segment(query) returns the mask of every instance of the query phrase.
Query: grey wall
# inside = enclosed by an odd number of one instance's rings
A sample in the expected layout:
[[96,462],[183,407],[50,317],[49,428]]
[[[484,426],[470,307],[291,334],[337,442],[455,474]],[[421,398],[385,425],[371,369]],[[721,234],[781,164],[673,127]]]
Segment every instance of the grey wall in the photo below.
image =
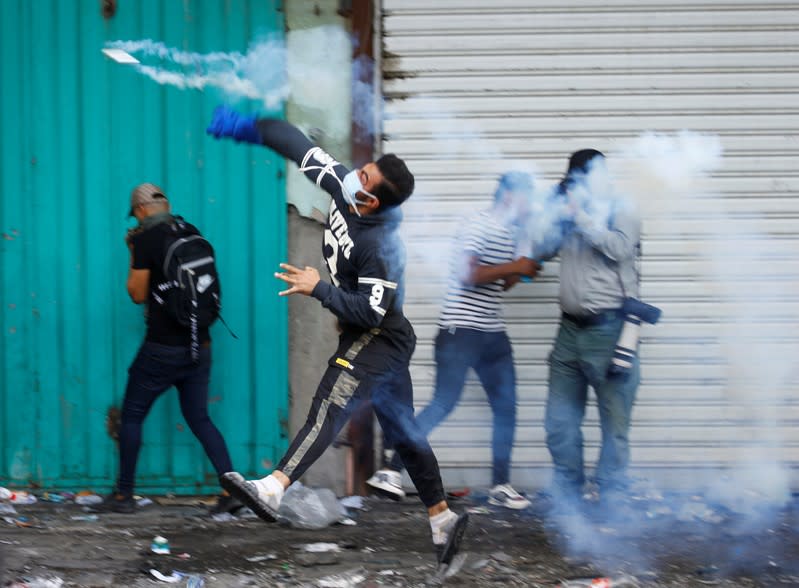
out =
[[[348,30],[349,22],[338,14],[338,0],[293,0],[284,4],[289,39],[290,73],[299,72],[299,77],[292,79],[292,95],[286,107],[287,119],[307,132],[321,128],[322,134],[312,138],[342,162],[349,163],[350,126],[351,112],[349,91],[350,79],[351,46],[347,43],[330,44],[328,38],[319,46],[307,37],[318,27],[333,25]],[[290,433],[292,437],[304,423],[319,381],[336,346],[338,337],[334,316],[314,299],[302,296],[291,296],[288,301],[289,321],[289,341]],[[289,165],[287,174],[288,224],[288,261],[294,265],[316,267],[324,279],[329,279],[322,257],[323,222],[326,217],[329,199],[324,193],[296,172],[296,167]],[[307,485],[330,488],[340,495],[347,493],[347,447],[331,448],[310,469],[301,480]],[[303,77],[318,66],[311,85],[302,83]],[[298,214],[298,206],[305,216]]]
[[[289,297],[288,303],[289,317],[289,344],[290,432],[292,436],[303,426],[317,386],[327,365],[327,360],[336,348],[338,335],[335,326],[335,317],[314,298],[294,295]],[[322,258],[321,248],[323,227],[319,222],[300,216],[294,207],[288,207],[288,261],[294,265],[302,267],[306,265],[316,267],[324,279],[328,279]],[[332,488],[339,495],[346,494],[346,464],[347,448],[330,448],[309,470],[302,480],[306,485]]]

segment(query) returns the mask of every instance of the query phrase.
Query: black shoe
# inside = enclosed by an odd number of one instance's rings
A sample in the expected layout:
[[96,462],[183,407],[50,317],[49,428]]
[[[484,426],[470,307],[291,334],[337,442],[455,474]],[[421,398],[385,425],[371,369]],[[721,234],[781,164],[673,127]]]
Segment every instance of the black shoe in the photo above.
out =
[[101,512],[106,513],[111,512],[123,514],[133,514],[136,509],[136,502],[131,494],[125,494],[114,491],[105,498],[102,503],[95,508],[91,509],[91,512]]
[[209,515],[215,515],[228,513],[232,515],[244,508],[244,506],[241,501],[228,494],[223,494],[218,496],[215,504],[209,508]]
[[460,545],[468,523],[469,517],[468,513],[460,514],[447,531],[447,541],[441,545],[436,545],[437,556],[439,564],[449,565],[460,549]]
[[258,492],[252,482],[245,480],[242,475],[237,472],[228,472],[220,476],[220,483],[223,488],[229,492],[231,496],[237,499],[252,510],[258,517],[267,522],[275,522],[277,519],[277,511],[271,507],[259,497]]

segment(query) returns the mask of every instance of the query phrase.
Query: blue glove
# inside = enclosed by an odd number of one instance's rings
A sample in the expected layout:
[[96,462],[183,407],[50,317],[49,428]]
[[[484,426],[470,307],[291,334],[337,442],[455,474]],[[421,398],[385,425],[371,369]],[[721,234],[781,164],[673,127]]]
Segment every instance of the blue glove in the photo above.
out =
[[256,127],[257,115],[244,115],[225,105],[220,105],[214,110],[212,120],[206,131],[208,134],[212,135],[216,138],[226,137],[230,137],[239,142],[245,142],[255,144],[262,144],[261,138]]

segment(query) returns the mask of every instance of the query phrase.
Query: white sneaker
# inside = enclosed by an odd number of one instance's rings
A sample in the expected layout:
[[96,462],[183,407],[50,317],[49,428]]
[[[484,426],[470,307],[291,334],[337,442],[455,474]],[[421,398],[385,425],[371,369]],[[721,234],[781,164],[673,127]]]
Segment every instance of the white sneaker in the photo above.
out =
[[488,500],[489,504],[497,506],[502,506],[510,509],[519,510],[525,509],[531,505],[530,501],[520,494],[509,484],[501,484],[493,487],[489,492],[489,496]]
[[365,482],[379,494],[396,501],[400,501],[405,497],[405,493],[402,487],[402,477],[400,472],[388,469],[380,469],[370,478]]

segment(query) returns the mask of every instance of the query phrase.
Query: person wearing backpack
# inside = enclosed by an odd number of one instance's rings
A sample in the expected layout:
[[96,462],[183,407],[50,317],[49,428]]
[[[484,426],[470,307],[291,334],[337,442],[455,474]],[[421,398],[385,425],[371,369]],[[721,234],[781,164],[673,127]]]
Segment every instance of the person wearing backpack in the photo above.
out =
[[[136,510],[133,495],[137,461],[142,439],[142,425],[156,399],[173,385],[178,391],[181,411],[192,432],[200,442],[218,475],[232,470],[232,464],[225,440],[208,415],[208,393],[211,365],[210,324],[219,316],[220,292],[212,247],[194,226],[171,214],[170,204],[163,190],[154,184],[144,183],[135,187],[131,193],[130,214],[140,223],[128,232],[125,239],[131,252],[127,289],[134,303],[147,305],[145,338],[128,371],[129,376],[123,401],[119,434],[119,473],[115,489],[103,504],[102,509],[120,513],[132,513]],[[224,492],[211,512],[231,511],[241,504]]]

